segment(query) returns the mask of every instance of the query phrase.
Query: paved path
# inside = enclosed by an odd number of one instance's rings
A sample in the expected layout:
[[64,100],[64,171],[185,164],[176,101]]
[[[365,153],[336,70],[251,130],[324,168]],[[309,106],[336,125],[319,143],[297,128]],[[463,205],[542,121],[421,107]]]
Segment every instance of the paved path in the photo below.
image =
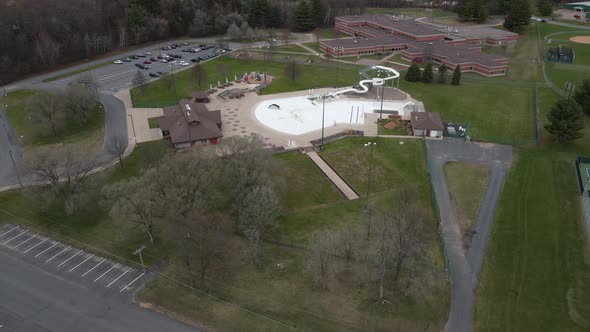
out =
[[[512,162],[512,150],[510,146],[498,145],[487,143],[464,143],[458,140],[449,139],[439,141],[431,140],[427,141],[431,166],[431,175],[440,210],[443,234],[449,260],[449,267],[452,285],[451,294],[451,307],[446,331],[453,332],[465,332],[472,331],[474,307],[475,303],[475,291],[478,284],[478,278],[488,243],[496,208],[507,174]],[[444,164],[449,161],[456,161],[483,164],[490,168],[491,176],[474,224],[475,234],[472,239],[471,247],[467,250],[463,247],[463,239],[451,201],[444,171]]]
[[306,153],[310,158],[320,169],[349,200],[358,199],[359,197],[357,193],[331,168],[315,151],[311,151]]

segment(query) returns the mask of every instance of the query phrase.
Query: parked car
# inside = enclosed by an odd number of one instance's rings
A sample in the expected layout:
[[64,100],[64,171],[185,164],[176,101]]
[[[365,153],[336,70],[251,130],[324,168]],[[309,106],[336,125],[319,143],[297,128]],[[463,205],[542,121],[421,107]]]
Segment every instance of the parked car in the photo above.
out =
[[138,63],[136,63],[135,66],[139,68],[142,68],[144,66],[142,64]]
[[145,65],[141,65],[143,66],[139,68],[146,70],[150,68],[149,67]]
[[135,55],[138,57],[143,57],[147,56],[143,53],[139,53]]
[[150,60],[150,61],[155,62],[159,60],[155,57],[151,57]]
[[194,59],[191,59],[191,62],[199,63],[200,61],[200,60],[196,58],[192,58]]
[[131,62],[132,60],[131,59],[127,57],[127,58],[122,59],[122,61],[127,62]]
[[159,62],[163,63],[167,63],[168,61],[165,59],[160,59]]
[[190,45],[186,42],[180,43],[184,46],[186,46]]
[[190,64],[188,62],[184,61],[180,61],[179,65],[180,64],[182,66],[187,66]]
[[159,77],[159,74],[158,74],[154,72],[150,72],[149,75],[151,77]]
[[173,56],[171,57],[175,58],[179,59],[182,58],[182,55],[178,54],[171,55]]
[[165,73],[161,71],[159,71],[155,72],[159,75],[161,75],[165,74]]
[[152,62],[148,60],[147,60],[142,63],[146,64],[151,64]]
[[120,60],[116,60],[112,63],[117,64],[121,64],[124,62]]
[[543,19],[540,21],[543,23],[547,23],[547,20]]
[[152,55],[152,53],[151,52],[147,52],[144,54],[148,55]]

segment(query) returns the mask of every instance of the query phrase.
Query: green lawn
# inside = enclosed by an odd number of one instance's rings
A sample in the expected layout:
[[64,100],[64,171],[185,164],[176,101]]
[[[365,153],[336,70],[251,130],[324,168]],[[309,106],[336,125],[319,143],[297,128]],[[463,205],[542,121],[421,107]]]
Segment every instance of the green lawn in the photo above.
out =
[[157,120],[157,118],[148,118],[148,122],[149,126],[150,129],[159,128],[159,124]]
[[305,53],[309,53],[309,51],[308,50],[303,48],[296,44],[290,44],[286,45],[283,43],[281,43],[275,47],[275,50],[281,52],[292,52]]
[[[587,331],[590,327],[590,270],[587,239],[582,229],[581,210],[573,166],[574,154],[581,151],[572,146],[568,150],[573,152],[562,152],[563,147],[557,145],[538,149],[516,149],[515,162],[507,180],[497,211],[487,256],[485,260],[478,292],[479,297],[476,311],[475,332],[499,331]],[[586,147],[586,156],[590,152]]]
[[81,143],[85,140],[96,140],[97,133],[104,128],[104,113],[102,108],[97,108],[91,113],[88,121],[85,125],[81,126],[74,120],[66,121],[64,127],[56,138],[47,128],[42,128],[39,124],[31,122],[25,108],[28,98],[38,92],[34,90],[18,90],[10,93],[2,99],[5,106],[6,115],[21,144],[25,146],[35,146],[51,144],[72,142]]
[[488,167],[484,165],[472,163],[451,162],[447,162],[444,168],[450,195],[458,223],[461,229],[462,234],[466,234],[470,233],[483,197],[489,181],[490,171]]
[[[262,72],[266,69],[269,74],[278,78],[261,92],[265,94],[332,86],[336,83],[336,72],[335,65],[300,65],[301,73],[295,81],[285,78],[284,73],[285,63],[243,60],[229,57],[223,57],[205,63],[201,66],[208,72],[208,82],[214,85],[219,81],[225,81],[225,76],[219,72],[219,66],[227,66],[230,78],[245,72]],[[175,104],[179,98],[189,98],[192,92],[199,89],[191,77],[191,70],[185,70],[176,74],[177,97],[173,88],[168,88],[162,79],[147,84],[143,95],[137,87],[131,91],[132,98],[134,107],[160,107]],[[341,64],[340,69],[340,85],[344,86],[353,84],[358,81],[358,70],[356,66]],[[210,85],[206,83],[203,88],[207,89]]]
[[407,131],[405,126],[400,126],[396,128],[392,129],[385,128],[384,125],[388,122],[386,121],[381,121],[377,123],[378,127],[378,135],[407,135]]
[[348,36],[350,36],[346,34],[338,30],[337,30],[333,27],[329,28],[318,28],[312,32],[316,35],[320,35],[320,39],[331,39],[344,37]]
[[[130,253],[140,245],[146,242],[146,235],[133,224],[122,220],[114,220],[108,216],[108,212],[99,203],[99,191],[104,184],[117,182],[140,174],[142,169],[146,167],[147,160],[158,159],[162,157],[166,150],[164,143],[159,141],[139,144],[129,157],[124,160],[124,168],[114,166],[106,171],[91,176],[90,181],[87,185],[86,194],[77,211],[71,216],[65,215],[62,202],[50,202],[45,204],[48,199],[42,195],[44,188],[36,187],[24,191],[16,190],[0,193],[0,209],[5,210],[22,218],[15,218],[0,212],[0,223],[12,222],[31,226],[40,231],[67,237],[76,241],[75,245],[96,248],[115,254],[128,259],[137,259]],[[168,244],[161,244],[158,248],[164,256],[170,249]],[[156,258],[149,256],[145,258],[152,263]],[[60,239],[67,242],[72,242],[67,239]],[[43,203],[38,203],[41,198]]]
[[[267,245],[268,265],[260,271],[242,262],[239,255],[231,255],[227,273],[223,274],[223,284],[211,283],[208,293],[279,321],[306,331],[385,331],[394,326],[405,331],[440,331],[448,315],[448,285],[442,272],[435,273],[434,280],[420,291],[420,298],[397,298],[385,306],[374,304],[371,298],[372,286],[359,288],[343,275],[326,291],[315,288],[309,277],[309,251],[275,245]],[[362,199],[347,201],[305,155],[293,152],[275,155],[285,171],[286,192],[279,228],[272,235],[272,240],[300,246],[305,245],[311,234],[320,229],[334,229],[350,223],[358,223],[364,204]],[[263,331],[285,331],[286,327],[257,316],[246,313],[212,298],[160,278],[153,284],[151,289],[141,294],[140,300],[159,304],[222,331],[241,331],[247,329]],[[400,146],[398,139],[377,139],[375,178],[375,200],[380,208],[390,205],[392,196],[405,181],[415,184],[423,194],[420,198],[427,208],[431,208],[430,193],[422,143],[418,139]],[[350,182],[365,188],[366,150],[361,149],[366,138],[348,138],[327,145],[322,154]],[[430,242],[428,253],[435,270],[442,271],[443,260],[436,230],[436,221],[432,217],[432,227],[428,229]],[[171,267],[164,272],[187,283],[186,273]],[[244,245],[242,241],[230,241],[238,253]],[[377,184],[385,173],[390,173],[384,186]]]
[[448,84],[436,84],[412,83],[402,80],[400,85],[400,89],[411,94],[413,98],[423,102],[427,111],[440,112],[445,121],[463,122],[470,121],[472,125],[471,135],[474,139],[495,142],[504,142],[510,144],[529,144],[534,142],[535,126],[533,104],[533,89],[529,87],[512,86],[501,83],[497,84],[493,81],[471,82],[464,82],[459,86]]
[[303,43],[302,45],[308,46],[307,47],[312,49],[319,53],[320,53],[320,51],[319,44],[316,42],[312,42],[308,43]]
[[50,77],[43,80],[44,83],[50,82],[64,78],[79,74],[85,72],[104,67],[113,63],[112,61],[109,61],[105,62],[90,66],[87,66],[83,68],[62,74]]
[[432,11],[428,11],[423,8],[375,8],[366,8],[366,13],[371,14],[388,14],[403,15],[411,17],[422,17],[427,16],[432,17],[436,17],[455,16],[456,14],[452,12],[439,9],[433,9]]

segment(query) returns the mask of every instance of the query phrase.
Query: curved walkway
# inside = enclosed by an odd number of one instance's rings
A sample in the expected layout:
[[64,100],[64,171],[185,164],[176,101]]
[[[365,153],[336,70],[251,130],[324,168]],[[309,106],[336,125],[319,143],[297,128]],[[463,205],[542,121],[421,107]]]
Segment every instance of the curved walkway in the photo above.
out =
[[[478,285],[478,279],[484,258],[492,226],[494,215],[507,174],[512,162],[512,147],[487,143],[465,143],[459,140],[451,139],[439,140],[427,140],[428,150],[431,168],[431,176],[440,210],[442,230],[449,261],[448,267],[451,277],[451,306],[446,331],[451,332],[472,332],[475,303],[475,292]],[[463,245],[463,236],[458,224],[448,189],[444,166],[449,161],[456,161],[483,164],[489,167],[491,171],[491,176],[474,224],[471,248],[465,249]]]

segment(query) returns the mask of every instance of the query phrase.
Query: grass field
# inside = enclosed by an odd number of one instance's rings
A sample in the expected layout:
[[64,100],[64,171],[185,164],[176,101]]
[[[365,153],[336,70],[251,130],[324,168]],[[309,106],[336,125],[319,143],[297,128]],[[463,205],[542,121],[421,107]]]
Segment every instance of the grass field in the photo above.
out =
[[319,44],[316,42],[311,42],[309,43],[305,43],[301,44],[304,45],[314,50],[319,53],[320,51]]
[[470,233],[483,197],[489,181],[490,171],[488,167],[484,165],[471,163],[447,162],[444,167],[445,172],[450,195],[453,206],[462,234],[466,234]]
[[[499,331],[588,331],[590,327],[590,271],[588,242],[582,227],[581,207],[573,166],[575,155],[590,155],[590,146],[587,139],[590,129],[587,124],[585,131],[585,137],[574,142],[561,144],[542,129],[540,134],[543,146],[539,148],[523,148],[515,149],[514,161],[497,210],[489,246],[480,281],[476,311],[475,332]],[[549,88],[539,89],[540,125],[547,123],[546,114],[560,97]],[[569,29],[550,25],[540,25],[545,34]]]
[[[238,254],[230,259],[228,270],[220,282],[211,282],[208,293],[303,330],[322,331],[348,331],[387,330],[394,326],[407,331],[439,331],[446,320],[448,305],[448,289],[443,273],[437,274],[434,282],[422,291],[419,301],[414,298],[396,299],[386,306],[378,305],[371,300],[372,285],[359,290],[342,275],[327,291],[316,288],[308,275],[310,254],[305,250],[277,245],[267,245],[268,265],[260,271],[242,262]],[[363,206],[363,200],[347,201],[305,155],[291,152],[275,156],[284,164],[287,191],[284,197],[284,208],[277,231],[272,234],[272,240],[301,246],[306,244],[311,234],[320,229],[337,228],[349,223],[358,223]],[[151,289],[140,296],[141,300],[156,303],[223,331],[241,331],[247,326],[249,330],[266,331],[285,331],[286,327],[236,309],[212,298],[160,278],[153,284]],[[424,191],[421,203],[431,210],[430,192],[421,142],[417,141],[401,145],[394,139],[377,139],[378,145],[375,151],[375,174],[391,173],[386,178],[387,186],[377,186],[373,197],[380,207],[391,205],[390,198],[399,188],[404,177]],[[322,154],[349,182],[364,188],[366,152],[360,147],[366,138],[348,138],[328,145]],[[443,261],[436,233],[436,221],[432,217],[430,256],[435,267],[442,272]],[[177,268],[168,268],[166,273],[185,282],[184,273]],[[238,253],[244,244],[239,240],[230,241]],[[375,181],[382,181],[381,174]]]
[[159,124],[158,123],[157,118],[148,118],[148,124],[150,129],[159,128]]
[[439,9],[433,9],[432,11],[428,11],[423,8],[367,8],[365,13],[372,14],[388,14],[403,15],[411,17],[422,17],[426,16],[431,17],[436,17],[455,16],[456,14],[452,12]]
[[280,44],[275,47],[276,52],[277,51],[284,52],[291,52],[306,53],[306,54],[310,52],[296,44],[290,44],[286,45],[283,43]]
[[105,61],[107,62],[100,63],[95,65],[89,66],[76,70],[68,72],[58,75],[47,78],[41,81],[45,83],[50,82],[64,78],[76,75],[85,72],[100,68],[112,64],[112,61]]
[[[269,74],[278,77],[273,83],[263,90],[264,94],[301,90],[331,86],[336,83],[336,71],[334,66],[300,65],[301,72],[298,78],[294,81],[284,78],[285,63],[252,60],[250,61],[227,57],[223,57],[206,63],[201,66],[208,72],[208,82],[215,85],[219,81],[225,81],[225,77],[219,70],[220,66],[227,66],[229,77],[246,72],[262,72],[266,69]],[[162,79],[147,84],[143,94],[136,88],[131,91],[132,98],[134,107],[159,107],[173,105],[179,98],[189,98],[192,92],[199,89],[191,77],[191,70],[184,70],[176,74],[176,84],[177,96],[174,89],[166,87]],[[358,81],[358,73],[355,66],[349,65],[340,65],[340,86],[346,86]],[[205,90],[210,86],[206,83]]]
[[534,141],[535,126],[533,104],[533,89],[529,87],[512,86],[503,84],[495,84],[491,81],[477,82],[464,82],[459,86],[435,84],[413,83],[401,80],[400,89],[411,94],[413,98],[423,101],[427,111],[440,112],[444,121],[464,122],[469,120],[472,124],[471,135],[474,139],[496,142],[505,142],[509,144],[528,144]]
[[590,266],[588,262],[588,243],[582,230],[579,198],[574,174],[572,169],[575,147],[571,145],[569,153],[562,152],[563,147],[554,146],[537,149],[517,149],[516,161],[508,177],[498,209],[478,291],[479,297],[476,313],[475,331],[481,332],[496,331],[587,331],[590,327]]
[[[0,193],[0,209],[8,211],[24,219],[14,218],[0,211],[0,223],[8,222],[21,223],[27,226],[32,226],[46,232],[52,232],[75,240],[88,246],[101,249],[122,257],[135,260],[134,256],[129,253],[146,241],[145,234],[139,231],[134,224],[110,218],[107,211],[99,205],[99,193],[102,185],[127,179],[139,175],[141,171],[146,165],[147,154],[161,158],[166,150],[166,146],[161,141],[139,144],[124,162],[124,169],[117,166],[91,177],[91,181],[86,186],[86,196],[79,205],[79,209],[71,216],[65,215],[62,202],[53,202],[42,195],[44,189],[37,187],[22,191],[16,190]],[[170,251],[166,244],[158,248],[164,254]],[[152,263],[154,258],[146,257]],[[49,202],[46,206],[41,202]]]
[[[3,100],[5,107],[6,115],[22,146],[26,148],[28,147],[62,143],[78,143],[84,146],[97,148],[96,144],[102,145],[103,138],[102,131],[104,127],[104,113],[102,108],[96,108],[90,115],[88,122],[82,128],[75,120],[65,121],[64,128],[59,132],[58,136],[54,136],[48,129],[30,121],[26,112],[26,105],[28,98],[38,92],[34,90],[17,90],[8,94]],[[99,142],[93,141],[99,140]]]

